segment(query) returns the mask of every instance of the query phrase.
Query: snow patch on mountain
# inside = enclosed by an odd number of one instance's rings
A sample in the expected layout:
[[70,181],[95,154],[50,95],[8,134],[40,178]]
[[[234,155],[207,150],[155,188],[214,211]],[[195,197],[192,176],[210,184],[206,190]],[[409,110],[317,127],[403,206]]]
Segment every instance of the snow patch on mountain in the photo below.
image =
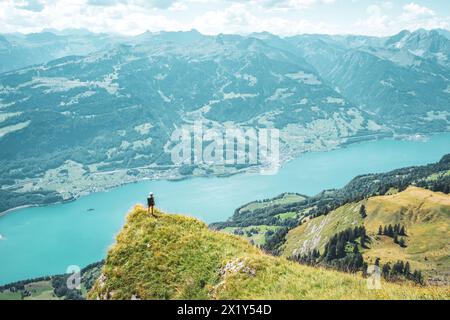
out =
[[345,105],[345,100],[341,98],[329,97],[326,98],[326,103],[331,104],[337,104],[343,106]]
[[293,80],[295,80],[299,82],[299,83],[303,83],[309,85],[321,85],[322,83],[321,81],[317,79],[317,77],[313,74],[309,74],[302,71],[300,71],[296,73],[291,73],[284,75],[287,77]]
[[21,130],[27,127],[28,127],[31,122],[32,121],[26,121],[17,124],[8,126],[1,128],[0,129],[0,138],[4,137],[4,136],[13,132]]
[[235,74],[235,76],[237,79],[243,79],[249,82],[248,83],[248,84],[250,87],[254,87],[257,83],[258,81],[256,77],[252,75],[248,74],[242,74],[239,73]]
[[444,91],[445,93],[449,93],[450,95],[450,83]]
[[172,99],[171,98],[166,96],[161,90],[159,90],[157,91],[160,96],[163,100],[164,102],[168,103],[172,102]]
[[254,98],[258,96],[259,96],[259,94],[245,93],[240,93],[230,92],[228,93],[224,93],[224,100],[238,99],[242,99],[245,100],[249,98]]
[[424,119],[428,121],[429,121],[441,120],[448,121],[448,118],[450,118],[450,112],[444,111],[429,111],[428,110],[427,115]]
[[299,104],[302,105],[306,105],[308,103],[308,99],[306,98],[304,98],[300,100]]
[[80,99],[87,98],[92,96],[96,94],[96,92],[91,90],[89,90],[82,93],[78,94],[73,97],[67,102],[61,101],[60,106],[69,106],[73,105],[78,104]]
[[12,113],[0,113],[0,123],[6,121],[8,119],[19,116],[23,113],[21,112],[16,112]]
[[62,77],[33,77],[32,82],[27,82],[16,88],[16,89],[20,89],[20,87],[30,86],[34,89],[41,88],[48,88],[42,91],[46,94],[66,92],[78,88],[86,88],[90,89],[101,88],[107,91],[109,94],[114,95],[118,92],[119,88],[118,84],[113,82],[113,81],[117,79],[117,73],[112,73],[107,75],[106,75],[104,79],[100,81],[82,81],[78,79],[70,79]]
[[293,95],[293,93],[291,92],[289,92],[289,88],[277,88],[274,93],[273,95],[266,99],[266,101],[271,101],[282,100],[289,97]]
[[73,80],[62,77],[52,77],[54,78],[46,77],[34,77],[31,82],[24,83],[24,85],[30,84],[33,89],[45,87],[43,88],[49,88],[42,91],[46,94],[55,93],[66,92],[73,89],[83,87],[88,87],[88,83],[80,81],[81,80],[75,79]]
[[380,84],[386,87],[394,88],[392,87],[394,87],[393,82],[395,81],[391,78],[390,78],[386,80],[382,80],[381,79]]
[[139,125],[134,127],[134,130],[142,135],[145,135],[149,133],[151,128],[153,127],[153,125],[149,123],[145,123],[141,125]]
[[164,80],[167,76],[167,74],[158,73],[158,74],[154,76],[154,79],[159,81]]

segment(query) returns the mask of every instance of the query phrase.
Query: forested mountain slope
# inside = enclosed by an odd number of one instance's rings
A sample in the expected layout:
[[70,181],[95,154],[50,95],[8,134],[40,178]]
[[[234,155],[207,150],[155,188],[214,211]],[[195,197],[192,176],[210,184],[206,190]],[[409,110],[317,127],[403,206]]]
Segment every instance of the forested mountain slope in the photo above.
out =
[[412,278],[411,274],[417,271],[418,283],[445,284],[450,283],[449,274],[448,238],[450,227],[450,155],[445,155],[439,163],[424,166],[399,169],[386,173],[366,175],[355,178],[342,189],[325,191],[313,197],[286,194],[276,198],[247,204],[237,209],[234,215],[226,222],[211,224],[212,229],[220,229],[242,236],[273,254],[285,256],[302,263],[317,266],[325,266],[352,272],[364,272],[370,264],[393,266],[399,262],[408,263],[408,270],[402,269],[408,276],[386,273],[386,278]]

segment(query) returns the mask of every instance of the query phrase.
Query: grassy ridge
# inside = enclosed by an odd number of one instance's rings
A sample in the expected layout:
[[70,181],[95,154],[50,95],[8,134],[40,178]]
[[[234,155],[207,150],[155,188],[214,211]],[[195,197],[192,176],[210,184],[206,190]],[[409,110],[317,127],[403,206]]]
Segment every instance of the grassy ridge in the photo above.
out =
[[[346,204],[326,215],[312,219],[298,227],[290,230],[283,248],[283,256],[289,256],[297,254],[305,254],[314,249],[318,249],[323,252],[324,246],[334,234],[356,226],[365,226],[371,241],[368,248],[364,250],[364,258],[373,263],[376,258],[380,258],[382,263],[393,262],[400,260],[410,262],[413,269],[422,270],[430,278],[438,278],[448,283],[450,259],[448,254],[450,247],[448,240],[450,236],[450,195],[415,187],[410,187],[404,191],[388,195],[374,197],[355,203]],[[376,234],[380,226],[390,225],[398,224],[405,226],[407,231],[406,244],[404,248],[394,243],[392,238]],[[363,203],[366,208],[367,216],[364,220],[358,211]]]
[[282,255],[286,257],[297,254],[305,254],[314,249],[323,250],[325,245],[330,239],[334,235],[347,229],[362,225],[364,221],[359,213],[360,203],[352,204],[347,204],[333,211],[327,215],[323,215],[313,219],[289,231],[284,245],[283,246]]
[[269,256],[239,237],[221,232],[209,230],[205,224],[195,219],[177,215],[170,215],[159,212],[157,218],[150,217],[144,208],[137,206],[129,215],[123,230],[118,234],[116,244],[110,249],[101,275],[88,295],[89,299],[129,299],[133,298],[148,299],[448,299],[448,288],[427,288],[383,283],[382,290],[368,290],[366,284],[366,280],[360,277],[328,270],[303,266],[280,257]]
[[368,216],[364,224],[369,232],[376,233],[380,225],[394,224],[398,223],[406,227],[408,236],[406,240],[407,248],[401,248],[385,237],[376,237],[371,249],[366,252],[366,256],[371,259],[379,257],[385,261],[392,262],[399,259],[410,261],[412,267],[422,270],[431,278],[437,277],[449,280],[450,276],[449,270],[450,262],[450,244],[448,240],[450,236],[450,195],[414,187],[410,187],[405,191],[397,194],[370,198],[367,202],[367,208]]

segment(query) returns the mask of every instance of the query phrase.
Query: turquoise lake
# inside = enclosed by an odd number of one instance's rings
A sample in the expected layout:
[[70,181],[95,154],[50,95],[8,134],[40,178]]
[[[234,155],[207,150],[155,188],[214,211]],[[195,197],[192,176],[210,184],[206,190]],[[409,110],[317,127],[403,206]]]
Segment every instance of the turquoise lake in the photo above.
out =
[[143,203],[149,191],[154,191],[158,207],[166,211],[195,216],[207,222],[222,221],[230,217],[236,208],[250,201],[272,197],[284,192],[296,192],[308,195],[313,195],[325,189],[342,187],[354,177],[360,174],[382,172],[407,166],[420,165],[438,161],[445,154],[450,152],[450,133],[441,133],[430,137],[425,141],[379,140],[350,145],[344,148],[331,151],[305,154],[283,166],[277,175],[269,176],[254,174],[244,174],[223,178],[195,178],[176,182],[164,181],[145,181],[116,188],[106,192],[92,194],[69,203],[40,207],[21,209],[0,217],[0,234],[3,238],[0,242],[0,284],[47,275],[65,273],[68,266],[77,265],[81,267],[104,258],[109,246],[113,244],[116,233],[120,230],[127,212],[135,203]]

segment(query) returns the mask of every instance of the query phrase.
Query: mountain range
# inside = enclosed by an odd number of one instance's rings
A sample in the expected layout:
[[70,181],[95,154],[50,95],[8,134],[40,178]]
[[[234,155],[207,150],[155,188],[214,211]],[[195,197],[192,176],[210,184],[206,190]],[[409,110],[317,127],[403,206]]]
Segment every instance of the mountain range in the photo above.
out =
[[0,211],[23,205],[64,201],[86,193],[146,178],[179,178],[186,175],[227,174],[243,170],[237,166],[196,166],[186,169],[172,164],[169,151],[171,133],[180,126],[200,121],[210,128],[278,128],[281,133],[282,161],[288,160],[302,152],[328,150],[345,143],[390,136],[443,131],[449,130],[450,54],[448,34],[441,30],[403,32],[392,37],[380,38],[357,36],[304,35],[282,38],[268,33],[208,36],[193,30],[189,32],[148,32],[135,37],[125,37],[85,32],[46,32],[26,35],[8,34],[0,37],[0,110],[0,165],[4,168],[0,175]]

